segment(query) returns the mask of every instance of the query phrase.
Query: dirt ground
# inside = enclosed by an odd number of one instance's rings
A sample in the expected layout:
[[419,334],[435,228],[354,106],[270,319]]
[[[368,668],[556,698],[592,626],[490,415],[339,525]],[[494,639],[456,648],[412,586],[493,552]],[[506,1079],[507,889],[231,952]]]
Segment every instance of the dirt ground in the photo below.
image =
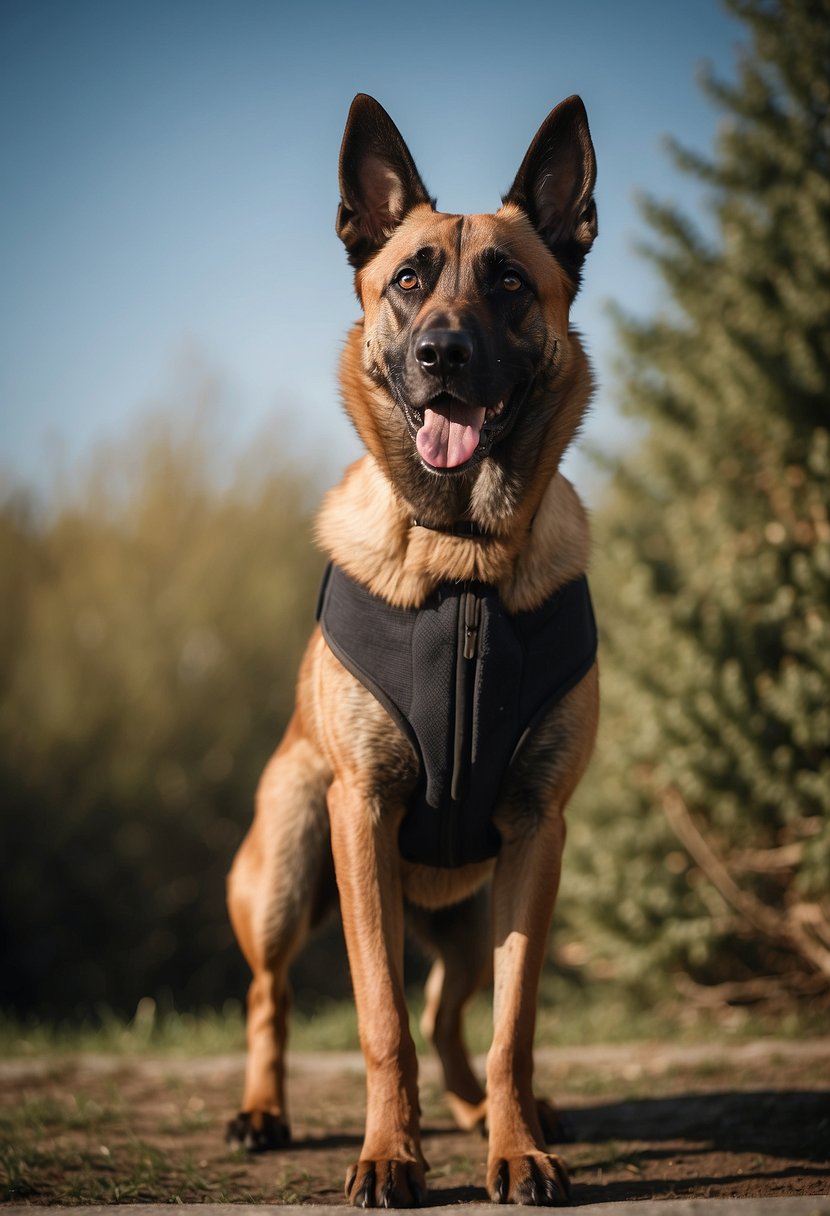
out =
[[[295,1055],[290,1065],[292,1148],[251,1158],[227,1150],[222,1142],[225,1120],[235,1112],[241,1088],[242,1056],[199,1059],[96,1057],[0,1062],[0,1194],[6,1203],[199,1202],[343,1203],[342,1185],[348,1165],[359,1155],[364,1094],[362,1068],[356,1054]],[[574,1204],[663,1198],[825,1195],[830,1191],[830,1038],[799,1043],[763,1042],[681,1048],[663,1044],[626,1047],[544,1050],[537,1055],[537,1092],[553,1096],[573,1127],[574,1141],[560,1148],[571,1168]],[[433,1060],[422,1064],[422,1099],[425,1152],[430,1163],[430,1203],[445,1204],[486,1200],[483,1184],[486,1143],[480,1136],[456,1131],[445,1108]]]

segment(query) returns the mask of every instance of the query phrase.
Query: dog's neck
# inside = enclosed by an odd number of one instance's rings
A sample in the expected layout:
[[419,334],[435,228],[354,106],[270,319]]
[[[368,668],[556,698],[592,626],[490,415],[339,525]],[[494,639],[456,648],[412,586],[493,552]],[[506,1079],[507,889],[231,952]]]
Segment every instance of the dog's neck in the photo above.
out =
[[586,514],[572,485],[559,473],[550,481],[532,520],[518,521],[514,528],[486,539],[438,532],[414,522],[412,510],[397,497],[391,485],[371,454],[351,465],[341,482],[326,494],[317,522],[316,535],[321,548],[356,580],[398,607],[420,607],[441,582],[476,580],[498,587],[508,612],[534,610],[560,587],[583,573],[588,566],[589,538]]

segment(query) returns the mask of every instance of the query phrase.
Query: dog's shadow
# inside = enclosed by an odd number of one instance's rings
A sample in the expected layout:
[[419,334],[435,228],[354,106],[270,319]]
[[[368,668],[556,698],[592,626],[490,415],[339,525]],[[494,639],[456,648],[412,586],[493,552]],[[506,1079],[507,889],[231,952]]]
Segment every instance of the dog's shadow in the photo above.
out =
[[[647,1199],[669,1193],[678,1196],[751,1183],[754,1178],[786,1190],[787,1178],[812,1178],[830,1181],[830,1089],[775,1091],[724,1091],[638,1099],[566,1109],[561,1112],[574,1142],[551,1146],[551,1151],[561,1153],[572,1167],[572,1202],[576,1204]],[[429,1187],[430,1206],[488,1202],[485,1188],[471,1184],[442,1187],[436,1178]],[[293,1147],[320,1151],[348,1149],[360,1152],[362,1135],[348,1132],[296,1138]],[[440,1142],[462,1134],[454,1128],[425,1123],[424,1139]]]
[[[563,1111],[573,1129],[575,1143],[570,1154],[578,1167],[574,1170],[574,1200],[580,1202],[644,1199],[671,1191],[680,1196],[691,1190],[745,1184],[754,1178],[784,1183],[793,1176],[830,1180],[830,1089],[814,1091],[726,1091],[630,1100]],[[580,1166],[587,1145],[606,1145],[608,1151]],[[652,1173],[648,1165],[663,1162],[659,1178],[637,1177],[637,1171]],[[603,1174],[616,1174],[622,1169],[631,1170],[631,1178],[602,1182]],[[697,1169],[681,1169],[687,1163],[697,1163]],[[770,1168],[770,1162],[781,1161],[781,1169]],[[671,1166],[677,1164],[676,1177],[672,1177]]]
[[363,1139],[362,1135],[355,1133],[328,1133],[321,1135],[311,1134],[292,1138],[291,1147],[295,1149],[310,1150],[333,1150],[351,1148],[358,1150],[362,1147]]

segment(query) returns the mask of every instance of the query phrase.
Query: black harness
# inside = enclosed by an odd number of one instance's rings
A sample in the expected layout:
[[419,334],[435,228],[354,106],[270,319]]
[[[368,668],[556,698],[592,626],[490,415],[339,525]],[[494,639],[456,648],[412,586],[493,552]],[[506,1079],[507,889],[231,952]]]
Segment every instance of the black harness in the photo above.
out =
[[597,631],[585,575],[564,586],[536,611],[507,615],[495,587],[476,582],[441,584],[420,609],[396,609],[368,591],[333,563],[324,574],[317,614],[325,640],[338,659],[379,700],[412,745],[419,762],[419,775],[407,803],[399,839],[403,857],[430,866],[453,867],[494,857],[501,841],[492,817],[507,772],[541,718],[591,669],[597,653]]

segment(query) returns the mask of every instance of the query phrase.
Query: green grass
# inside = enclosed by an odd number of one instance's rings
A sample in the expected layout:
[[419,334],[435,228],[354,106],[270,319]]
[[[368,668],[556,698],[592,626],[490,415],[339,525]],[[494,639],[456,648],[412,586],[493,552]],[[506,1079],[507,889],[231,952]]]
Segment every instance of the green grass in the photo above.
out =
[[[94,1053],[109,1055],[170,1054],[202,1057],[243,1051],[245,1047],[244,1015],[241,1006],[230,1002],[220,1011],[207,1009],[197,1013],[157,1012],[150,1002],[145,1002],[139,1014],[132,1019],[124,1019],[106,1010],[78,1022],[22,1020],[0,1013],[0,1058],[27,1058]],[[290,1036],[291,1047],[301,1050],[353,1050],[359,1047],[355,1009],[351,1001],[322,1003],[314,1013],[292,1013]]]
[[0,1202],[40,1202],[73,1204],[143,1202],[263,1202],[291,1202],[299,1193],[296,1180],[272,1180],[267,1191],[250,1185],[241,1158],[229,1152],[222,1159],[212,1154],[209,1162],[185,1140],[191,1134],[212,1130],[216,1119],[203,1110],[182,1109],[176,1117],[159,1119],[156,1130],[169,1142],[152,1144],[135,1130],[135,1112],[114,1086],[108,1086],[106,1099],[67,1091],[60,1097],[23,1098],[0,1110]]
[[[0,1146],[0,1202],[38,1201],[42,1191],[50,1203],[80,1204],[146,1202],[257,1202],[264,1198],[264,1192],[239,1186],[241,1171],[230,1157],[226,1166],[208,1177],[194,1154],[188,1150],[168,1152],[139,1139],[135,1139],[111,1149],[105,1144],[92,1149],[58,1145],[48,1148],[22,1143]],[[277,1202],[292,1202],[288,1197]]]
[[[823,1010],[806,1008],[773,1018],[748,1008],[729,1010],[725,1017],[707,1011],[691,1012],[676,997],[652,1008],[642,1008],[622,990],[611,987],[583,990],[557,977],[544,977],[537,1019],[536,1045],[565,1046],[624,1043],[660,1039],[689,1043],[708,1041],[714,1033],[722,1041],[771,1036],[794,1039],[826,1033],[826,1015]],[[110,1055],[169,1054],[202,1057],[245,1050],[244,1012],[239,1002],[226,1002],[221,1010],[207,1009],[197,1012],[159,1011],[152,999],[144,998],[133,1019],[124,1019],[103,1008],[92,1018],[75,1022],[23,1021],[0,1012],[0,1058],[38,1057],[92,1052]],[[352,1001],[323,1000],[312,1010],[294,1010],[290,1025],[290,1047],[303,1051],[358,1050],[356,1010]],[[467,1041],[472,1053],[484,1053],[489,1045],[492,1026],[491,998],[483,992],[468,1007],[465,1020]],[[426,1048],[418,1026],[422,1005],[421,992],[414,992],[409,1003],[413,1036],[420,1051]]]
[[23,1129],[45,1136],[75,1130],[93,1131],[112,1124],[117,1114],[116,1107],[104,1106],[86,1096],[79,1096],[69,1101],[62,1101],[52,1098],[27,1099],[17,1103],[14,1107],[0,1109],[0,1133],[4,1138]]
[[196,1013],[158,1012],[154,1002],[144,999],[133,1019],[124,1019],[105,1009],[99,1009],[94,1016],[76,1022],[20,1020],[6,1014],[0,1014],[0,1058],[30,1057],[91,1052],[113,1055],[133,1055],[144,1052],[172,1053],[201,1056],[244,1050],[245,1041],[243,1011],[238,1003],[228,1002],[221,1011],[206,1009]]

